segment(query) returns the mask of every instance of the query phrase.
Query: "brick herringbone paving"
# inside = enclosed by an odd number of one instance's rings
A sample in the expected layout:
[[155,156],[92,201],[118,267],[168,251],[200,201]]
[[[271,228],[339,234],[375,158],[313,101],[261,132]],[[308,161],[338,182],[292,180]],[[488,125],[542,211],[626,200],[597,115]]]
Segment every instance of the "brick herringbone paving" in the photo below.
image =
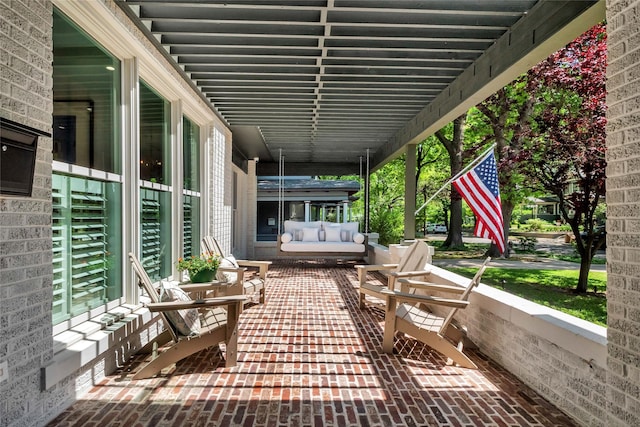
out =
[[155,378],[135,381],[130,379],[143,359],[135,356],[127,366],[102,381],[52,422],[51,426],[322,426],[328,425],[343,426],[562,426],[573,425],[571,419],[520,383],[510,374],[476,352],[470,352],[471,358],[481,367],[478,371],[447,366],[442,357],[412,339],[402,339],[396,344],[397,355],[388,355],[381,352],[382,328],[382,312],[371,308],[363,311],[358,308],[357,275],[351,264],[289,261],[274,264],[269,271],[266,303],[247,308],[241,316],[238,365],[225,370],[221,352],[215,349],[205,350],[182,361]]

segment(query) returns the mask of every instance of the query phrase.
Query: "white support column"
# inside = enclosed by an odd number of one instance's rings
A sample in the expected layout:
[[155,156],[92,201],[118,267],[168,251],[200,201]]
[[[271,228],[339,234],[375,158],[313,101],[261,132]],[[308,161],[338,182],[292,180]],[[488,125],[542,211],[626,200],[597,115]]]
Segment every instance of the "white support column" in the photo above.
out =
[[404,240],[411,240],[415,239],[416,219],[415,220],[416,202],[416,178],[415,180],[417,162],[416,157],[416,145],[411,144],[406,147],[405,181],[405,201],[404,224]]
[[310,222],[310,201],[305,201],[304,212],[305,223],[306,222]]
[[343,201],[343,223],[347,223],[349,220],[349,202],[347,201]]
[[246,256],[251,259],[255,259],[257,235],[257,161],[253,160],[249,160],[248,163],[247,186],[247,191],[248,195],[247,200],[247,207],[249,222],[246,232],[246,242],[245,242],[247,250]]

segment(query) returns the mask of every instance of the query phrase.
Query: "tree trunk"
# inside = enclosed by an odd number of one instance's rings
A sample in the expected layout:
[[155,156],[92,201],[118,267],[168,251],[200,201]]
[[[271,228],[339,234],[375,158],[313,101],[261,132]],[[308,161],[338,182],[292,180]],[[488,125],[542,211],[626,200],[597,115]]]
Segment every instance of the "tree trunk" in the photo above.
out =
[[589,235],[583,238],[580,233],[578,218],[575,216],[570,218],[562,202],[563,198],[560,198],[561,204],[560,204],[562,216],[570,225],[573,233],[576,239],[575,244],[578,252],[581,258],[579,276],[577,285],[573,292],[577,293],[586,293],[588,286],[588,278],[594,252],[593,235]]
[[462,199],[457,193],[455,198],[453,192],[456,189],[452,190],[450,213],[450,221],[448,231],[448,235],[442,246],[448,248],[464,248],[464,243],[462,237],[462,225],[463,221],[462,214]]
[[[462,169],[462,156],[464,137],[464,127],[466,119],[466,113],[453,120],[453,137],[449,141],[441,131],[436,132],[436,136],[447,150],[449,156],[451,175],[454,176]],[[463,222],[462,199],[459,193],[452,186],[450,198],[450,212],[448,228],[448,235],[442,247],[449,248],[455,247],[460,248],[464,248],[464,243],[462,239],[462,224]]]
[[588,248],[585,248],[585,254],[581,257],[580,270],[578,282],[575,293],[586,293],[588,289],[588,278],[592,261],[592,249]]
[[509,230],[511,220],[513,212],[515,207],[512,202],[506,201],[502,201],[501,205],[503,218],[503,229],[505,248],[505,254],[500,254],[498,247],[495,243],[491,243],[490,248],[486,251],[485,256],[490,256],[493,258],[497,258],[501,257],[508,258],[510,257],[510,248],[508,244]]
[[502,202],[502,212],[504,224],[504,239],[505,249],[504,258],[510,258],[511,249],[509,245],[509,238],[510,224],[512,217],[513,211],[515,207],[514,204],[507,200]]

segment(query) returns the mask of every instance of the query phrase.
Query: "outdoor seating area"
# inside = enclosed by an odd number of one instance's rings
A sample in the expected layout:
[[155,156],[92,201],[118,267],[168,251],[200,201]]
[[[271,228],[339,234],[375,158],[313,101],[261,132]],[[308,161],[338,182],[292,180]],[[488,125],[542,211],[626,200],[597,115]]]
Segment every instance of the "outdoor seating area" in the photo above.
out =
[[[202,350],[224,343],[226,352],[225,367],[235,367],[237,356],[237,330],[239,317],[245,297],[239,295],[200,299],[191,297],[188,293],[206,293],[212,286],[205,284],[194,284],[182,286],[171,286],[164,282],[160,284],[160,293],[158,293],[140,262],[131,252],[129,257],[140,287],[151,301],[144,305],[152,312],[159,312],[165,325],[164,331],[138,352],[142,354],[151,354],[150,359],[135,375],[133,379],[141,379],[153,376],[168,366]],[[158,353],[158,347],[163,345],[167,346],[162,352]]]
[[316,221],[308,222],[284,220],[284,233],[277,238],[278,257],[289,256],[297,258],[332,257],[355,259],[363,259],[367,254],[368,241],[366,235],[359,232],[359,222],[334,223],[323,221]]
[[[384,330],[382,348],[385,353],[392,353],[394,348],[394,339],[397,334],[407,334],[448,357],[447,363],[463,367],[476,369],[477,365],[462,352],[466,335],[466,327],[457,323],[454,319],[457,310],[465,308],[469,303],[468,299],[473,288],[477,286],[491,258],[487,257],[465,289],[439,277],[431,274],[430,262],[430,250],[425,242],[416,241],[404,251],[398,264],[374,265],[357,265],[360,297],[359,305],[362,310],[367,306],[367,294],[384,308]],[[385,285],[367,282],[367,272],[384,271],[387,277]]]
[[257,294],[259,303],[264,303],[265,299],[265,284],[266,278],[271,261],[243,260],[238,260],[231,254],[225,253],[216,239],[212,236],[205,236],[201,242],[201,246],[204,252],[214,253],[220,255],[222,259],[218,271],[218,279],[230,282],[233,289],[226,294],[244,294],[249,298]]
[[[517,380],[514,376],[476,351],[464,350],[478,370],[449,366],[445,357],[410,337],[397,337],[392,355],[382,352],[384,311],[376,307],[360,308],[358,272],[350,262],[328,263],[324,260],[281,260],[270,266],[265,303],[249,306],[241,313],[238,324],[237,362],[234,367],[225,366],[228,349],[223,345],[195,353],[162,370],[158,376],[139,380],[134,378],[144,365],[145,355],[136,355],[118,370],[98,383],[85,395],[51,422],[50,426],[73,425],[93,426],[126,425],[148,426],[163,425],[250,425],[254,426],[369,425],[487,425],[572,426],[572,420]],[[369,273],[367,281],[373,285],[386,286],[386,278],[378,273]]]

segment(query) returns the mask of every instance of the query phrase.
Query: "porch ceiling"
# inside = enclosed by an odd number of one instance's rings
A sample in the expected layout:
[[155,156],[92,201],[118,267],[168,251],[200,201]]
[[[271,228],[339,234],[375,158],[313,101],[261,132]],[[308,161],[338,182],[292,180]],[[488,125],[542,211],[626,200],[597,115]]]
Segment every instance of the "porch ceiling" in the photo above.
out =
[[285,156],[287,174],[300,175],[358,173],[361,160],[369,150],[373,169],[401,152],[407,144],[416,143],[509,81],[604,17],[604,1],[486,0],[236,0],[213,1],[123,0],[118,3],[147,31],[203,93],[234,132],[234,145],[248,158],[260,157],[258,174],[276,174],[279,151]]

